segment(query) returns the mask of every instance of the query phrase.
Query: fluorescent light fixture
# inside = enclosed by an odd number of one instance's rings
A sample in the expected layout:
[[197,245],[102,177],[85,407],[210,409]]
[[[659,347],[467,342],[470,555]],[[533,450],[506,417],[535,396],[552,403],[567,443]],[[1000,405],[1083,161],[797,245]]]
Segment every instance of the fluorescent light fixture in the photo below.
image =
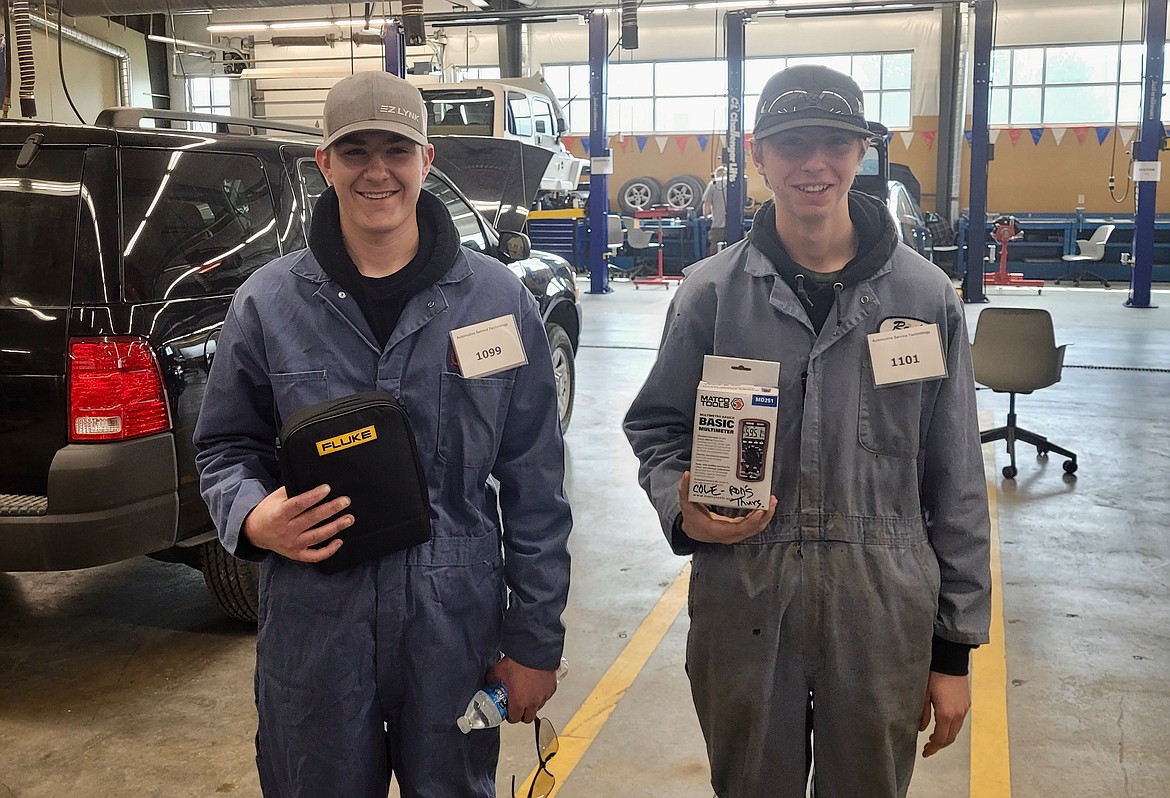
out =
[[472,4],[482,9],[490,9],[491,7],[487,0],[471,0]]
[[[325,69],[320,66],[294,66],[247,68],[241,71],[239,75],[241,79],[298,78],[334,78],[338,79],[349,76],[351,72],[347,66],[343,67],[339,65],[333,69]],[[375,69],[381,62],[380,58],[369,59]]]
[[[333,23],[340,27],[357,27],[366,28],[366,21],[363,17],[358,19],[347,19],[337,20]],[[371,27],[376,27],[389,24],[392,19],[384,18],[372,18],[368,21]]]
[[333,23],[328,20],[321,20],[317,21],[301,21],[279,22],[270,23],[268,27],[273,30],[311,29],[314,28],[325,28],[332,27]]
[[642,14],[653,11],[682,11],[694,8],[693,4],[682,3],[672,4],[644,4],[638,7],[638,13]]
[[251,32],[268,30],[269,26],[267,23],[226,23],[222,24],[214,24],[206,26],[206,30],[213,33],[224,32]]

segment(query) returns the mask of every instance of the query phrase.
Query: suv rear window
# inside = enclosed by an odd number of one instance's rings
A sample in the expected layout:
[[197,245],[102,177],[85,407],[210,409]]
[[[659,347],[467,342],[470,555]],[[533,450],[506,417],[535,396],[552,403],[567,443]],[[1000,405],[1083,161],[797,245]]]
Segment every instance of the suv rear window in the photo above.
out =
[[123,261],[127,298],[140,301],[232,293],[253,270],[280,255],[273,203],[260,161],[252,156],[180,151],[169,151],[126,148],[122,151]]
[[45,147],[27,168],[18,170],[15,165],[20,148],[0,148],[0,306],[64,306],[68,304],[72,276],[84,150],[64,149]]

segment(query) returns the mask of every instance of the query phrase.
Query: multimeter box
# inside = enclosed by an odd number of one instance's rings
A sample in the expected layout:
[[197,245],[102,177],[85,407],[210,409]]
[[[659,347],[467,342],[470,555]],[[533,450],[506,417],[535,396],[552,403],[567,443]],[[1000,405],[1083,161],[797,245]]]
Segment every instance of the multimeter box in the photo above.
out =
[[709,355],[704,358],[702,381],[698,384],[693,436],[690,491],[689,500],[707,505],[751,510],[768,508],[771,492],[780,363]]

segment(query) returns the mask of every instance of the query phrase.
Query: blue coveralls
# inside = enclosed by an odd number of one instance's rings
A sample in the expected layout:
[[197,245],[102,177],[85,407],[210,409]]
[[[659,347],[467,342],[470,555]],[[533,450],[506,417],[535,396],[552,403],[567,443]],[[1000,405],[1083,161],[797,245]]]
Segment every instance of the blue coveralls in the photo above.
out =
[[[969,343],[962,305],[944,273],[902,244],[872,276],[843,289],[818,336],[795,294],[760,250],[745,240],[690,268],[670,307],[658,359],[626,416],[625,431],[641,463],[640,478],[671,541],[680,505],[676,486],[690,464],[695,395],[705,353],[781,363],[772,493],[779,500],[773,519],[759,535],[733,545],[696,544],[692,565],[687,668],[719,798],[804,798],[810,753],[815,757],[815,792],[829,798],[894,798],[907,794],[935,635],[962,644],[987,643],[990,614],[989,519]],[[947,377],[876,388],[866,336],[899,317],[939,325]],[[809,750],[808,709],[811,691],[814,752]]]
[[[462,248],[445,276],[409,300],[385,349],[379,348],[354,298],[328,277],[307,249],[281,258],[258,270],[236,293],[218,343],[195,436],[203,494],[227,551],[261,563],[256,679],[258,769],[265,796],[317,798],[385,798],[392,770],[405,797],[495,796],[494,777],[499,747],[498,729],[461,734],[455,723],[501,651],[527,667],[554,670],[561,659],[564,631],[560,616],[567,600],[571,516],[563,490],[563,450],[548,343],[536,301],[502,263]],[[254,547],[240,534],[244,517],[279,484],[273,444],[282,421],[308,405],[371,389],[398,396],[408,408],[427,482],[432,512],[432,541],[332,576]],[[489,377],[465,380],[452,359],[449,333],[456,329],[510,313],[516,320],[529,363]],[[488,475],[499,481],[498,497]]]

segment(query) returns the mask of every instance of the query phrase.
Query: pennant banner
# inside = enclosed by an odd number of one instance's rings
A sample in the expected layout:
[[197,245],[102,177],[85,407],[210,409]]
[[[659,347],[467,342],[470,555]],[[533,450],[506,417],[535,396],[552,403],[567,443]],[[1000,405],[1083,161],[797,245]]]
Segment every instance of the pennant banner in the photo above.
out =
[[1035,145],[1038,145],[1042,136],[1043,136],[1044,128],[1030,128],[1029,131],[1031,135],[1033,141]]
[[643,151],[645,146],[649,139],[649,137],[644,135],[634,136],[637,144],[639,153]]
[[669,140],[668,137],[662,136],[655,136],[655,142],[660,152],[663,153],[667,144]]
[[590,153],[590,146],[591,140],[587,137],[581,137],[581,145],[584,152],[587,157]]
[[567,149],[572,150],[574,146],[577,142],[577,138],[573,136],[562,136],[562,141],[565,145]]
[[622,152],[626,152],[629,144],[629,138],[623,135],[619,137],[619,141],[618,139],[619,146]]
[[989,130],[989,143],[993,145],[996,144],[1002,129],[994,128]]
[[964,134],[966,141],[969,147],[973,147],[973,132],[970,130],[965,130]]
[[708,135],[697,135],[696,137],[701,150],[702,151],[706,150],[709,139]]
[[1096,129],[1097,138],[1099,144],[1103,144],[1105,139],[1107,138],[1112,128],[1108,126],[1098,126]]
[[674,137],[675,142],[680,152],[684,152],[686,147],[689,136],[683,135],[679,135]]
[[1120,135],[1122,140],[1123,146],[1128,146],[1135,134],[1136,129],[1132,128],[1120,128]]
[[1083,145],[1087,137],[1089,127],[1074,127],[1073,131],[1079,143]]
[[924,131],[922,135],[928,149],[932,148],[935,141],[936,131]]
[[909,149],[914,138],[916,134],[912,131],[899,133],[901,138],[905,149]]
[[892,142],[893,138],[893,132],[887,132],[884,136],[887,147]]
[[1009,128],[1008,133],[1009,137],[1013,146],[1017,145],[1023,131],[1021,129]]
[[1067,128],[1051,128],[1052,135],[1058,145],[1060,145],[1064,136],[1067,131]]

